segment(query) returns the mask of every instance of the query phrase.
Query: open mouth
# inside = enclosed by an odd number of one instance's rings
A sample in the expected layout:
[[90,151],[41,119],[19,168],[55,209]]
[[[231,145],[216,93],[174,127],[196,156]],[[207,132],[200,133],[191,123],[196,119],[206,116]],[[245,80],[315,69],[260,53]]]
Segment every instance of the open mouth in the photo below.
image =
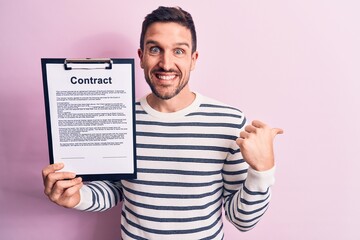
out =
[[177,74],[155,74],[156,77],[161,80],[171,80],[175,79],[176,75]]

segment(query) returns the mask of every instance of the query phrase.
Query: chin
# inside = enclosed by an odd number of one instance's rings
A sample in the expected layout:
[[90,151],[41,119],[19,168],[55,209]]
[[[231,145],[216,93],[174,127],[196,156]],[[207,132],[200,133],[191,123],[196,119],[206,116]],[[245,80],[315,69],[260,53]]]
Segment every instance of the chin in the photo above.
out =
[[154,92],[153,90],[154,95],[159,98],[163,100],[167,100],[171,99],[177,95],[179,93],[164,93],[162,94],[156,91]]

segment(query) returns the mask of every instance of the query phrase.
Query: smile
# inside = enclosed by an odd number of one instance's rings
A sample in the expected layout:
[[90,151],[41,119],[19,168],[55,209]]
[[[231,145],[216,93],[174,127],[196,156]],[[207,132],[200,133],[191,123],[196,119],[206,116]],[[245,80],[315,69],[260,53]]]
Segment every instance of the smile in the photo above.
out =
[[165,80],[172,80],[177,76],[175,75],[166,75],[156,74],[156,76],[158,79]]

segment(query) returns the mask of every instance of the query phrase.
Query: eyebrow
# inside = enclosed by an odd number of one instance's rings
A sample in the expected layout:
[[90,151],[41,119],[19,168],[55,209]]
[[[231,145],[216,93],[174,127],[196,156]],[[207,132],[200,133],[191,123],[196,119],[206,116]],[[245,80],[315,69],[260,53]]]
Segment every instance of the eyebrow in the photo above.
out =
[[[190,48],[190,45],[188,43],[184,42],[180,42],[175,44],[177,46],[185,46],[189,48]],[[147,40],[149,41],[146,41],[145,45],[149,45],[151,44],[158,45],[160,44],[156,41],[152,40]]]

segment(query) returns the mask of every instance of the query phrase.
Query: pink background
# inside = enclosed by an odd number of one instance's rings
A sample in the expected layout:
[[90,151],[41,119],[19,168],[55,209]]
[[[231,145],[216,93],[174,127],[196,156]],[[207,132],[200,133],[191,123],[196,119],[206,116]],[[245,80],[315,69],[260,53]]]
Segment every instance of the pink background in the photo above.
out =
[[136,70],[137,98],[150,91],[143,79],[136,52],[139,44],[140,26],[144,16],[159,5],[173,6],[178,4],[193,14],[198,33],[199,59],[191,80],[192,89],[242,109],[250,120],[260,119],[274,126],[285,128],[285,134],[277,137],[275,146],[277,161],[277,182],[273,189],[273,199],[269,210],[254,230],[242,234],[229,224],[225,225],[226,239],[254,239],[301,240],[305,239],[350,240],[360,239],[359,223],[360,209],[360,179],[359,175],[360,121],[360,2],[356,0],[330,1],[314,0],[232,1],[147,1],[114,0],[48,1],[44,0],[24,1],[15,0],[7,1],[1,0],[0,6],[0,238],[8,240],[17,239],[57,240],[64,239],[108,240],[117,238],[120,234],[120,206],[103,213],[86,213],[61,208],[49,202],[43,193],[41,170],[48,162],[48,156],[40,57],[112,57],[136,59]]

